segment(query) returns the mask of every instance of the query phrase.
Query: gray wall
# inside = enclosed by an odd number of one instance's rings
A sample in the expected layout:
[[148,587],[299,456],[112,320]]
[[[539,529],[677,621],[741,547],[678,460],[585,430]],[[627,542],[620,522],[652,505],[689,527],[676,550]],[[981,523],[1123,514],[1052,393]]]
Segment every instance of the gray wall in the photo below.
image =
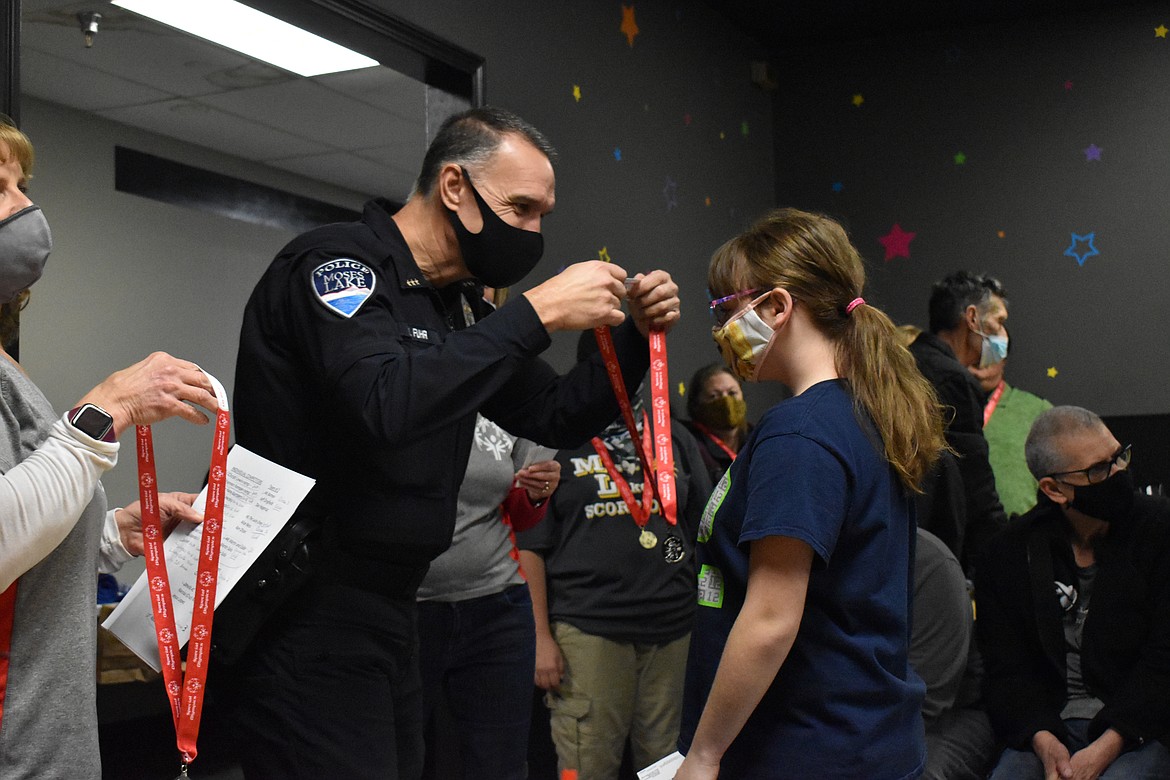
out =
[[[546,256],[529,281],[537,283],[571,262],[597,258],[601,248],[630,271],[668,268],[683,287],[684,320],[670,337],[672,384],[677,388],[698,366],[716,359],[706,307],[705,270],[711,250],[772,204],[771,96],[750,84],[750,61],[763,56],[750,41],[702,3],[636,4],[639,32],[631,48],[621,30],[621,3],[552,4],[521,0],[477,4],[430,0],[416,3],[382,3],[387,9],[485,57],[489,101],[515,110],[545,131],[559,149],[557,209],[546,223]],[[86,390],[112,372],[159,348],[199,362],[231,388],[241,312],[250,290],[277,249],[291,237],[281,231],[116,192],[113,188],[113,147],[118,144],[350,207],[359,206],[360,197],[240,161],[26,97],[22,123],[37,145],[38,163],[32,194],[52,223],[56,248],[22,321],[22,362],[58,409],[68,409]],[[163,489],[198,485],[208,465],[209,432],[170,421],[155,428]],[[104,480],[115,504],[136,498],[132,448],[125,447],[121,465]],[[556,340],[549,357],[562,368],[570,362],[576,337],[564,335]],[[770,390],[749,398],[756,417],[777,394]],[[677,184],[675,207],[669,208],[663,191],[668,177]],[[573,100],[573,84],[581,86],[582,100]]]
[[[870,297],[898,321],[926,326],[930,283],[959,268],[993,273],[1007,285],[1012,306],[1009,323],[1013,344],[1007,380],[1057,403],[1075,403],[1108,415],[1169,412],[1170,308],[1165,303],[1170,235],[1167,183],[1170,179],[1170,101],[1165,90],[1170,70],[1170,40],[1154,36],[1157,25],[1170,23],[1164,2],[1154,5],[894,39],[835,45],[788,53],[778,62],[781,84],[775,118],[779,201],[841,217],[870,266]],[[896,223],[915,234],[910,257],[885,261],[879,239]],[[1093,233],[1099,254],[1080,264],[1064,253],[1074,234]],[[1085,159],[1091,143],[1102,149],[1100,161]],[[858,92],[865,100],[859,108],[850,101]]]
[[[114,145],[120,145],[352,207],[360,205],[359,197],[287,174],[146,133],[84,113],[25,97],[22,103],[22,125],[36,145],[37,162],[29,195],[43,208],[53,231],[54,251],[21,319],[21,363],[58,410],[68,410],[86,391],[114,371],[140,360],[152,351],[163,350],[197,362],[224,383],[230,394],[242,308],[272,254],[293,234],[117,192],[113,188]],[[210,463],[211,430],[169,420],[155,427],[155,444],[162,489],[197,490]],[[119,466],[103,479],[112,505],[122,505],[138,498],[132,432],[123,435]],[[139,570],[129,566],[123,580]]]
[[[559,151],[556,212],[545,222],[546,255],[529,281],[545,279],[567,263],[596,258],[604,246],[613,260],[632,272],[659,267],[669,269],[682,286],[683,320],[669,338],[671,380],[676,390],[699,366],[719,359],[711,339],[706,294],[706,269],[711,251],[773,205],[771,95],[750,84],[750,61],[765,56],[757,46],[703,2],[634,3],[639,32],[631,48],[621,30],[621,2],[539,2],[519,0],[478,3],[437,0],[378,4],[486,58],[487,101],[515,110],[546,132]],[[549,354],[556,365],[565,368],[574,353],[575,336],[560,336]],[[749,396],[750,415],[756,417],[779,396],[776,389],[755,388]],[[677,184],[677,207],[668,210],[663,192],[668,177]],[[582,100],[573,100],[573,84],[581,86]],[[621,148],[621,161],[614,160],[614,148]]]

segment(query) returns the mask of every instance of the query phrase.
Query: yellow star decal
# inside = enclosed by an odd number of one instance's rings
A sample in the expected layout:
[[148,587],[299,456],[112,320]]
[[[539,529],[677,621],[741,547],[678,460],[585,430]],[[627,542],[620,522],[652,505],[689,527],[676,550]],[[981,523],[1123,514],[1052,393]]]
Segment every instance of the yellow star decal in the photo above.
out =
[[611,258],[608,252],[607,247],[602,247],[598,253],[598,259],[603,262],[612,262]]
[[1168,28],[1164,25],[1159,25],[1155,30],[1155,36],[1158,38],[1167,38]]
[[852,104],[857,107],[860,107],[864,101],[863,96],[859,93],[853,95],[852,100]]
[[1055,367],[1049,367],[1047,370],[1047,376],[1050,378],[1055,378],[1059,372]]
[[572,91],[573,96],[576,102],[580,102],[582,95],[581,89],[579,85],[574,84]]
[[685,383],[681,381],[678,385],[678,392],[680,396],[685,396]]
[[627,6],[622,4],[622,22],[620,30],[627,38],[629,46],[633,48],[634,42],[634,38],[640,31],[635,20],[635,9],[633,5]]

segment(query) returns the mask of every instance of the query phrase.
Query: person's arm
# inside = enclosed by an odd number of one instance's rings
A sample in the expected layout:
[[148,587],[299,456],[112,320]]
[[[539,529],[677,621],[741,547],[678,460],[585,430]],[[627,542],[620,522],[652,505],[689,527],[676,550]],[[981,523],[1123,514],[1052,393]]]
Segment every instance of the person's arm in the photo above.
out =
[[998,738],[1008,746],[1021,751],[1032,748],[1034,735],[1044,731],[1063,738],[1067,733],[1059,713],[1063,705],[1063,686],[1057,696],[1052,686],[1064,684],[1045,657],[1035,614],[1026,537],[1021,527],[999,539],[989,552],[984,566],[977,572],[975,592],[977,606],[975,628],[985,670],[984,705]]
[[[99,477],[116,463],[119,444],[95,440],[74,427],[65,416],[53,425],[46,440],[31,455],[0,478],[0,590],[4,589],[48,555],[68,535],[93,496]],[[92,403],[106,410],[113,418],[115,436],[132,425],[148,425],[175,415],[200,425],[208,420],[194,405],[215,411],[218,407],[211,384],[195,364],[158,352],[134,365],[115,373],[85,395],[77,404]]]
[[1072,755],[1068,762],[1069,775],[1070,780],[1096,780],[1116,759],[1123,752],[1125,745],[1125,738],[1114,729],[1108,728],[1095,740]]
[[508,518],[514,531],[518,533],[526,531],[539,523],[546,514],[549,500],[559,484],[561,468],[560,462],[553,460],[534,463],[519,470],[516,474],[518,485],[510,491],[504,503],[504,511]]
[[[142,518],[139,500],[125,506],[108,511],[98,554],[98,570],[103,573],[113,573],[132,557],[145,555],[145,549],[142,530]],[[158,494],[159,517],[165,539],[182,520],[196,525],[202,522],[203,514],[191,507],[198,495],[193,493],[173,492]]]
[[[536,356],[551,344],[549,332],[621,324],[625,271],[608,263],[577,263],[469,327],[435,336],[427,332],[433,319],[416,318],[419,302],[413,301],[415,316],[403,300],[378,298],[349,317],[337,316],[318,303],[309,275],[302,270],[286,292],[265,291],[269,295],[290,295],[289,302],[249,302],[244,331],[277,340],[292,339],[295,351],[303,353],[308,376],[316,378],[341,418],[375,441],[402,444],[423,439],[461,415],[480,412],[513,434],[554,447],[576,447],[618,414],[601,362],[561,377]],[[625,344],[627,330],[640,344],[641,359],[621,371],[634,383],[647,369],[646,342],[635,327],[645,316],[614,331],[615,342]],[[676,300],[676,287],[665,272],[657,272],[637,299],[670,294],[669,299],[644,306],[638,311],[653,311]],[[330,256],[327,250],[310,250],[294,262],[301,269]],[[432,343],[407,345],[401,334],[415,327]],[[308,316],[281,319],[277,312],[285,308]]]
[[730,633],[687,756],[676,775],[676,780],[716,777],[723,754],[738,735],[770,686],[792,647],[801,622],[814,553],[807,543],[790,537],[770,536],[751,542],[748,582],[744,605]]
[[70,532],[92,498],[100,475],[115,465],[119,448],[118,444],[96,441],[74,428],[63,418],[53,424],[48,437],[30,456],[0,477],[0,592],[50,554]]
[[536,625],[536,664],[534,678],[534,684],[544,690],[553,691],[559,687],[564,671],[564,659],[558,645],[552,636],[548,614],[547,587],[544,558],[538,553],[528,550],[520,550],[520,564],[527,579],[533,607],[534,620]]

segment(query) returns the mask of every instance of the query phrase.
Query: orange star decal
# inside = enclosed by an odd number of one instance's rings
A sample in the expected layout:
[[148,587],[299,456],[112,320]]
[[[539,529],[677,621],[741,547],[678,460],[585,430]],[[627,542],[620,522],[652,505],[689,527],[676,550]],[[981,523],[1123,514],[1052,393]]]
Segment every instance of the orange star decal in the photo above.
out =
[[627,38],[629,46],[633,47],[634,43],[634,39],[640,32],[635,19],[635,9],[633,5],[627,6],[622,4],[622,22],[620,30]]

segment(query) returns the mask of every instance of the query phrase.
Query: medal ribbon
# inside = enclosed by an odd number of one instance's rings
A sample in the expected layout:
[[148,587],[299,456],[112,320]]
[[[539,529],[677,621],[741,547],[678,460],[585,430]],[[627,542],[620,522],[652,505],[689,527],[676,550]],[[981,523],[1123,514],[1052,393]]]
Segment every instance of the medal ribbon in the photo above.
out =
[[704,425],[692,419],[692,424],[705,434],[709,439],[726,453],[734,463],[738,454],[734,451],[724,442]]
[[1005,385],[1005,381],[1001,380],[986,403],[983,416],[983,426],[987,425],[999,402],[1004,390]]
[[[653,504],[654,488],[647,480],[651,477],[643,470],[643,488],[640,506],[635,500],[631,488],[616,466],[608,449],[601,438],[593,437],[592,443],[608,473],[618,489],[638,528],[644,529],[648,522]],[[640,447],[636,435],[636,431],[632,434],[635,448],[645,451],[651,448],[649,422],[644,413],[643,434],[643,441]]]
[[662,515],[670,525],[677,525],[677,502],[670,416],[669,394],[667,387],[668,372],[665,333],[659,329],[651,329],[649,338],[653,425],[653,466],[650,461],[650,447],[642,445],[638,435],[635,420],[618,361],[610,329],[606,327],[598,327],[594,331],[623,418],[639,456],[644,478],[643,499],[649,491],[647,485],[652,486],[659,499]]
[[215,390],[218,407],[201,541],[185,676],[180,671],[180,653],[169,576],[165,559],[151,427],[136,426],[140,497],[146,566],[162,673],[171,705],[179,752],[185,765],[194,760],[208,666],[224,508],[230,419],[226,392],[218,380],[204,372]]

